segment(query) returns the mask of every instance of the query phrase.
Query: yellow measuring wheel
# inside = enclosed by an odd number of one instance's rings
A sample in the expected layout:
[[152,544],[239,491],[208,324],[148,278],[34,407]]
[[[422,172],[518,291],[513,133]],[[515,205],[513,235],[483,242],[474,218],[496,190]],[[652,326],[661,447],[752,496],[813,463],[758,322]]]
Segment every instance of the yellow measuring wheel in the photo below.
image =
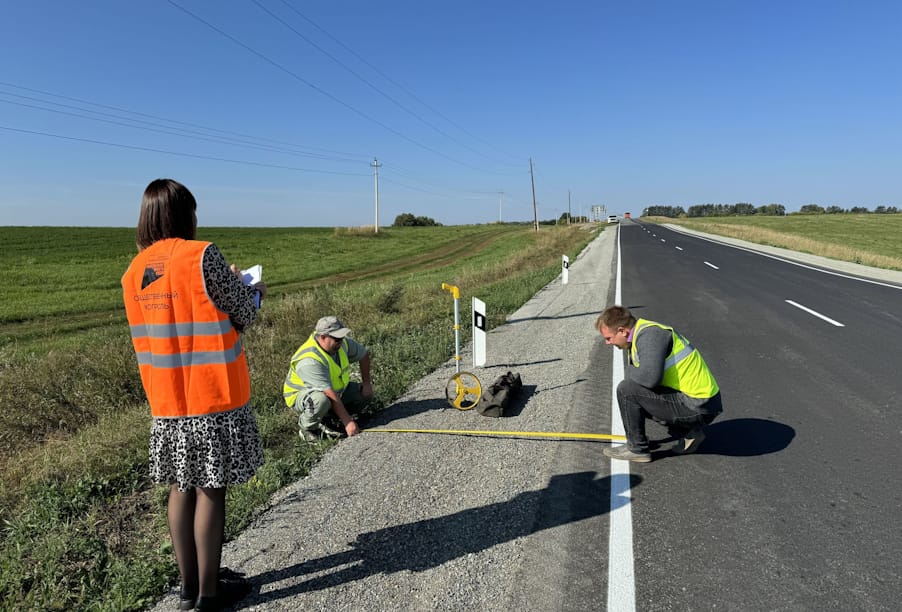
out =
[[442,289],[450,291],[454,299],[455,360],[456,364],[456,374],[451,377],[446,385],[445,391],[446,397],[451,405],[459,410],[469,410],[477,407],[482,395],[482,388],[479,379],[472,373],[460,371],[460,354],[459,295],[459,288],[442,282]]
[[452,406],[459,410],[469,410],[475,408],[478,404],[482,395],[482,388],[479,379],[471,373],[467,372],[458,372],[449,379],[446,385],[445,392],[446,398]]

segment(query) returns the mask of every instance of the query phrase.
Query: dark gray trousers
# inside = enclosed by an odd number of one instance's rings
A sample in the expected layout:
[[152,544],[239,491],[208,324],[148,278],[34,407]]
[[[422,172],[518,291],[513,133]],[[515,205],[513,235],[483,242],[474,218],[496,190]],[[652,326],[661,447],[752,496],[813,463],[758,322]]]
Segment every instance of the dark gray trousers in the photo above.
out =
[[692,429],[709,424],[722,410],[720,392],[700,407],[688,407],[683,404],[681,395],[678,391],[665,387],[649,389],[629,379],[625,379],[617,386],[617,399],[629,449],[638,452],[648,452],[648,440],[646,434],[645,419],[651,419],[666,426],[671,436],[681,438]]

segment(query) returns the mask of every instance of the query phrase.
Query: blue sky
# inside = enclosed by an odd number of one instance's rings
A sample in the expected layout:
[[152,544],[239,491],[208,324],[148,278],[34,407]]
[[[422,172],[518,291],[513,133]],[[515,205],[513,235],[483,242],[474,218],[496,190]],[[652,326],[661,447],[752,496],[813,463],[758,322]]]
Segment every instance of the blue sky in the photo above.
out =
[[201,226],[360,226],[375,220],[373,160],[379,161],[379,223],[388,226],[400,212],[428,216],[446,224],[533,220],[529,159],[533,159],[538,218],[556,218],[569,207],[575,216],[600,203],[611,213],[640,212],[645,206],[715,203],[783,204],[789,212],[811,202],[826,206],[901,206],[902,140],[902,3],[861,1],[507,1],[185,0],[86,0],[82,2],[33,0],[6,4],[0,24],[0,225],[134,226],[143,189],[152,178],[170,177],[185,183],[198,198]]

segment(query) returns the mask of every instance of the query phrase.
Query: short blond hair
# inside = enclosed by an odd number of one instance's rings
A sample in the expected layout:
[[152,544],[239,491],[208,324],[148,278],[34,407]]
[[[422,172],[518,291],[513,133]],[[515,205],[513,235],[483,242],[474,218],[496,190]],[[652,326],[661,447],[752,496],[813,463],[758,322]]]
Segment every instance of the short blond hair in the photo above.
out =
[[632,314],[628,308],[620,305],[614,305],[607,308],[600,314],[595,323],[595,327],[600,333],[603,327],[610,329],[616,329],[622,327],[630,329],[635,325],[637,319]]

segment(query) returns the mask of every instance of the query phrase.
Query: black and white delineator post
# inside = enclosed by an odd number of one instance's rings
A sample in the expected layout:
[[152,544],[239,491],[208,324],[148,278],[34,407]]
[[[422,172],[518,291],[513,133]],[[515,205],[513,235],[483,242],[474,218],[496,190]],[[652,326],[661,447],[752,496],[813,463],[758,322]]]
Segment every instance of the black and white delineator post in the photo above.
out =
[[460,372],[460,335],[459,312],[459,288],[442,282],[441,289],[450,291],[454,299],[454,318],[456,374],[449,379],[445,389],[446,397],[451,405],[460,410],[467,410],[475,408],[481,399],[482,392],[480,380],[473,374],[468,372]]
[[480,367],[485,365],[486,361],[486,328],[485,303],[479,299],[473,296],[472,301],[473,323],[472,337],[473,341],[473,363],[474,367]]
[[562,260],[562,284],[568,284],[569,268],[569,258],[567,255],[563,255]]

